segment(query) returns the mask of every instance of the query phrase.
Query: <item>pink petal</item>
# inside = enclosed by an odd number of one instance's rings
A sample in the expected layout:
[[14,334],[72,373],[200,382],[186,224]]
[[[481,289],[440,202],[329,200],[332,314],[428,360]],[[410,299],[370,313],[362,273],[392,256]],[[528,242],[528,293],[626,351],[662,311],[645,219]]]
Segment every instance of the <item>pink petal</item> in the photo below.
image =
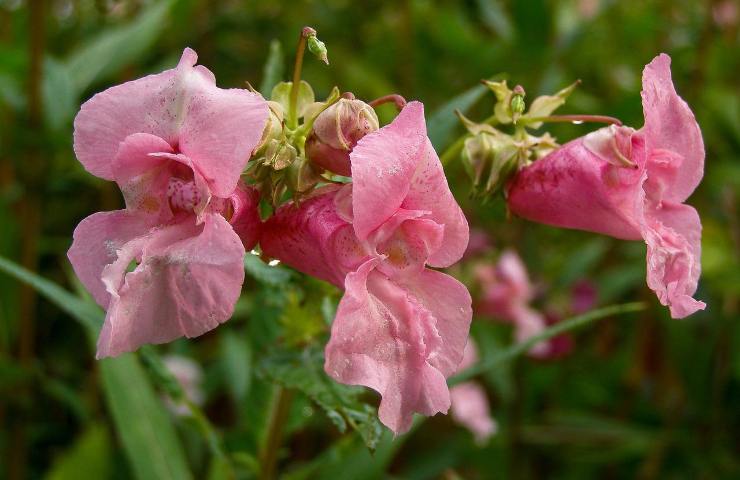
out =
[[[665,190],[664,199],[678,203],[685,201],[695,189],[703,177],[705,151],[700,129],[691,110],[684,100],[676,93],[672,80],[670,68],[671,58],[665,54],[661,54],[644,68],[642,96],[645,124],[642,130],[646,138],[648,150],[661,149],[668,150],[676,154],[673,158],[676,163],[676,175],[669,189]],[[651,177],[653,172],[649,171]]]
[[121,142],[132,133],[146,133],[159,137],[192,159],[202,171],[214,193],[222,197],[228,196],[233,190],[252,151],[261,138],[268,115],[268,106],[260,95],[241,89],[221,89],[215,86],[213,74],[201,66],[194,66],[198,55],[186,48],[177,68],[116,86],[96,95],[83,105],[75,120],[74,148],[79,160],[91,174],[110,180],[114,180],[113,161]]
[[368,255],[357,240],[351,226],[337,214],[335,199],[338,190],[333,189],[303,201],[298,205],[291,203],[282,206],[263,226],[260,238],[260,245],[267,256],[278,259],[297,270],[342,287],[346,273],[357,267]]
[[440,267],[448,266],[460,259],[467,245],[469,232],[466,219],[450,191],[439,159],[426,135],[423,105],[418,102],[409,102],[392,123],[362,138],[350,155],[353,181],[353,200],[354,228],[360,241],[366,239],[370,233],[392,217],[399,208],[427,212],[426,217],[445,227],[443,243],[429,258],[429,265]]
[[261,220],[259,214],[259,194],[257,190],[240,182],[233,194],[229,198],[233,212],[231,216],[228,220],[235,232],[241,239],[245,249],[250,250],[255,246],[258,240],[261,226]]
[[683,318],[705,308],[706,304],[691,297],[696,291],[701,270],[700,264],[701,254],[701,223],[696,211],[692,206],[664,202],[658,210],[647,210],[645,217],[644,233],[647,246],[647,282],[649,287],[655,291],[661,304],[669,306],[672,318]]
[[[540,333],[546,328],[546,321],[543,315],[526,305],[520,305],[513,309],[512,316],[515,329],[515,338],[518,344],[526,341]],[[544,341],[536,344],[528,350],[528,355],[535,357],[547,357],[549,353],[550,349],[549,343]]]
[[[201,225],[196,226],[192,220],[156,229],[147,235],[133,239],[119,250],[117,260],[103,269],[103,279],[111,296],[105,322],[98,341],[98,358],[113,356],[136,349],[144,343],[164,343],[183,336],[194,337],[211,330],[230,317],[241,290],[244,275],[243,264],[244,248],[239,238],[221,215],[208,214]],[[133,271],[126,273],[128,265],[134,261],[139,263]]]
[[366,239],[370,233],[390,218],[401,206],[409,192],[412,178],[419,162],[423,146],[426,141],[426,130],[423,119],[423,107],[417,102],[410,102],[390,124],[363,137],[354,148],[350,156],[353,182],[353,199],[354,229],[360,241]]
[[117,257],[117,252],[127,243],[137,237],[144,235],[153,225],[148,218],[132,214],[124,210],[108,212],[99,212],[89,216],[81,221],[75,229],[73,235],[73,242],[67,254],[77,276],[100,306],[107,309],[110,297],[101,278],[102,273],[105,266],[114,262]]
[[[615,161],[602,155],[590,140],[596,137],[599,145],[607,143],[619,135],[624,135],[623,130],[604,129],[570,142],[554,152],[524,168],[516,175],[508,187],[508,205],[512,212],[526,219],[559,227],[571,228],[601,233],[619,238],[634,240],[642,238],[636,217],[642,206],[642,186],[645,176],[644,168],[633,169],[626,166],[614,165]],[[638,135],[632,135],[633,160],[639,160],[644,150]],[[638,165],[644,165],[644,159]]]
[[340,303],[332,329],[332,336],[326,347],[325,371],[334,379],[344,384],[368,386],[381,394],[379,417],[382,422],[397,434],[405,432],[410,428],[414,411],[429,416],[448,410],[450,401],[444,374],[432,364],[445,342],[435,327],[443,321],[437,318],[405,290],[373,270],[379,259],[371,259],[346,277],[345,294]]
[[167,200],[167,187],[170,177],[170,170],[167,166],[167,159],[151,154],[172,154],[172,149],[169,144],[159,137],[144,133],[135,133],[125,138],[121,143],[113,161],[112,168],[113,176],[118,184],[125,198],[127,209],[145,215],[154,215],[163,220],[171,213]]
[[455,386],[450,389],[451,404],[451,414],[454,421],[465,427],[473,433],[477,443],[484,443],[497,431],[497,425],[490,412],[488,400],[485,391],[480,385],[475,382],[466,382]]

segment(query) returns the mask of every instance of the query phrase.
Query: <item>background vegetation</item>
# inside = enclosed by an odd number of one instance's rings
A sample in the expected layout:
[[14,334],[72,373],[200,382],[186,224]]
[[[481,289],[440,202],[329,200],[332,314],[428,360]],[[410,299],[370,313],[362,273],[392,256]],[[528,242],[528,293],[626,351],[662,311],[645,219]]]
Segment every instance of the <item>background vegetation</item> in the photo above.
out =
[[[286,410],[287,425],[277,463],[287,478],[740,478],[740,313],[740,117],[738,3],[733,0],[611,0],[323,1],[228,1],[0,0],[0,254],[72,291],[80,292],[65,256],[75,224],[90,213],[122,206],[117,187],[87,174],[73,155],[71,122],[81,102],[108,86],[174,65],[184,46],[192,46],[224,86],[270,86],[276,73],[288,71],[300,27],[312,24],[329,47],[330,68],[309,59],[303,74],[322,98],[335,85],[367,100],[393,92],[425,102],[435,145],[442,150],[462,131],[450,109],[431,115],[461,92],[469,91],[456,105],[479,99],[469,111],[472,117],[486,117],[493,101],[476,86],[479,79],[502,73],[533,95],[552,92],[580,77],[583,83],[560,112],[614,115],[633,127],[643,125],[639,92],[642,67],[661,51],[672,55],[674,83],[696,113],[707,146],[706,178],[690,200],[703,220],[703,276],[697,295],[709,308],[683,321],[672,320],[644,284],[644,246],[580,232],[558,230],[508,218],[500,197],[483,204],[469,200],[469,183],[458,161],[447,166],[448,177],[473,226],[489,235],[495,247],[475,261],[492,262],[500,248],[512,247],[522,255],[541,291],[538,307],[567,315],[571,285],[584,279],[598,288],[598,306],[643,299],[650,307],[643,312],[606,319],[574,334],[573,353],[544,363],[521,357],[482,375],[500,431],[486,445],[475,445],[471,435],[446,417],[434,417],[398,439],[375,430],[355,391],[328,398],[319,370],[290,377],[291,367],[316,365],[314,348],[287,359],[269,352],[276,344],[293,352],[307,343],[321,343],[338,292],[280,268],[270,269],[253,259],[237,313],[226,325],[195,341],[180,341],[115,361],[95,362],[91,339],[100,314],[86,302],[44,283],[56,306],[10,276],[0,275],[0,478],[228,478],[231,467],[239,478],[250,476],[270,435],[267,424],[275,407],[275,378],[288,385],[316,380],[298,388]],[[157,376],[157,354],[185,354],[202,366],[207,421],[171,415],[157,398],[168,384]],[[494,355],[510,342],[510,327],[480,317],[473,327],[484,356]],[[378,444],[373,456],[355,431],[339,432],[344,417],[358,419],[360,433]],[[591,126],[558,125],[550,130],[562,141],[586,133]],[[476,291],[469,260],[456,271]],[[393,108],[381,107],[381,120],[391,120]],[[361,393],[362,402],[376,403],[373,393]]]

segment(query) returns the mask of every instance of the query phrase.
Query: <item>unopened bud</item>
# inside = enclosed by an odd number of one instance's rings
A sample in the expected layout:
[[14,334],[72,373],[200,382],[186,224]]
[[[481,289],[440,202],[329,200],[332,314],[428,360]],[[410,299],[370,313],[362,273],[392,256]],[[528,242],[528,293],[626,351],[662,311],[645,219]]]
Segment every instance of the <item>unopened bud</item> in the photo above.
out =
[[464,167],[472,180],[474,189],[477,193],[485,195],[492,195],[498,192],[503,186],[517,166],[517,156],[518,150],[516,146],[507,135],[482,132],[468,138],[465,142],[462,158]]
[[510,110],[511,108],[513,122],[516,123],[518,119],[524,112],[526,107],[524,99],[525,95],[526,95],[524,89],[521,85],[517,85],[512,92],[512,96],[510,102]]
[[346,176],[351,176],[350,159],[350,153],[359,140],[367,134],[379,128],[379,122],[373,107],[360,100],[342,98],[318,115],[313,125],[313,129],[306,142],[306,152],[309,159],[314,165],[338,174]]
[[324,43],[316,37],[315,33],[307,37],[307,45],[310,52],[316,56],[323,62],[328,65],[329,63],[327,53],[327,49]]
[[263,132],[262,138],[254,151],[254,156],[257,157],[265,150],[265,148],[271,140],[279,140],[283,135],[283,109],[280,103],[273,101],[268,101],[269,111],[269,116]]

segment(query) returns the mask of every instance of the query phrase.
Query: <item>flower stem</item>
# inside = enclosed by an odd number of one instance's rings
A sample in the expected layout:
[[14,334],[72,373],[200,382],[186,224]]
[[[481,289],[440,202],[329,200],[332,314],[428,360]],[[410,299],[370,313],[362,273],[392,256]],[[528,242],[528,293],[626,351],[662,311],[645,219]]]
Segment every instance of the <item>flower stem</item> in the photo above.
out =
[[452,377],[448,382],[450,386],[460,383],[493,368],[499,364],[512,359],[528,351],[539,342],[547,340],[566,332],[582,327],[600,319],[619,314],[641,311],[646,308],[646,304],[642,302],[627,303],[609,306],[594,310],[558,323],[546,329],[525,341],[514,345],[489,358],[484,360]]
[[284,427],[288,417],[293,396],[293,392],[278,385],[267,434],[267,439],[260,455],[260,469],[259,480],[271,480],[275,478],[277,459],[278,461],[278,454],[282,439]]
[[[449,162],[459,155],[463,148],[466,140],[470,135],[470,133],[466,133],[461,136],[452,144],[444,151],[440,158],[441,163],[444,168]],[[493,125],[497,125],[497,120],[494,114],[483,121],[482,124]]]
[[369,105],[374,108],[378,106],[383,104],[392,102],[395,104],[399,111],[403,109],[407,103],[406,99],[402,96],[397,94],[390,94],[378,98],[369,102]]
[[550,116],[534,117],[530,118],[524,117],[520,119],[518,123],[523,124],[528,124],[542,122],[552,123],[559,122],[563,122],[579,124],[584,122],[601,123],[613,124],[619,126],[623,123],[618,119],[614,117],[601,115],[552,115]]
[[289,101],[288,120],[291,128],[296,128],[298,124],[297,105],[297,101],[301,77],[304,56],[308,37],[316,34],[316,30],[307,26],[302,29],[299,38],[297,48],[291,87]]

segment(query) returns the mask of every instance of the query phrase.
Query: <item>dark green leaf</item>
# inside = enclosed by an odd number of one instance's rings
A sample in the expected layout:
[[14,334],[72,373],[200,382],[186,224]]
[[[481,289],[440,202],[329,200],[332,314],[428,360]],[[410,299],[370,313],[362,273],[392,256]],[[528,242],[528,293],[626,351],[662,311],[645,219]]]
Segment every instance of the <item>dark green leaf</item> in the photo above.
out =
[[291,271],[285,268],[276,265],[272,266],[265,264],[257,255],[245,254],[244,264],[246,272],[253,278],[261,283],[272,286],[280,286],[285,284],[291,279],[292,275]]
[[358,398],[361,389],[338,384],[328,377],[323,370],[323,354],[318,348],[308,348],[302,352],[277,352],[266,358],[261,366],[265,373],[271,378],[285,387],[300,390],[321,407],[340,432],[345,432],[349,426],[358,432],[369,449],[375,450],[384,430],[377,417],[376,408],[362,402]]
[[86,429],[75,441],[71,447],[56,458],[51,468],[44,476],[45,480],[63,480],[96,479],[110,478],[113,466],[111,456],[111,448],[109,435],[104,426],[95,423]]

